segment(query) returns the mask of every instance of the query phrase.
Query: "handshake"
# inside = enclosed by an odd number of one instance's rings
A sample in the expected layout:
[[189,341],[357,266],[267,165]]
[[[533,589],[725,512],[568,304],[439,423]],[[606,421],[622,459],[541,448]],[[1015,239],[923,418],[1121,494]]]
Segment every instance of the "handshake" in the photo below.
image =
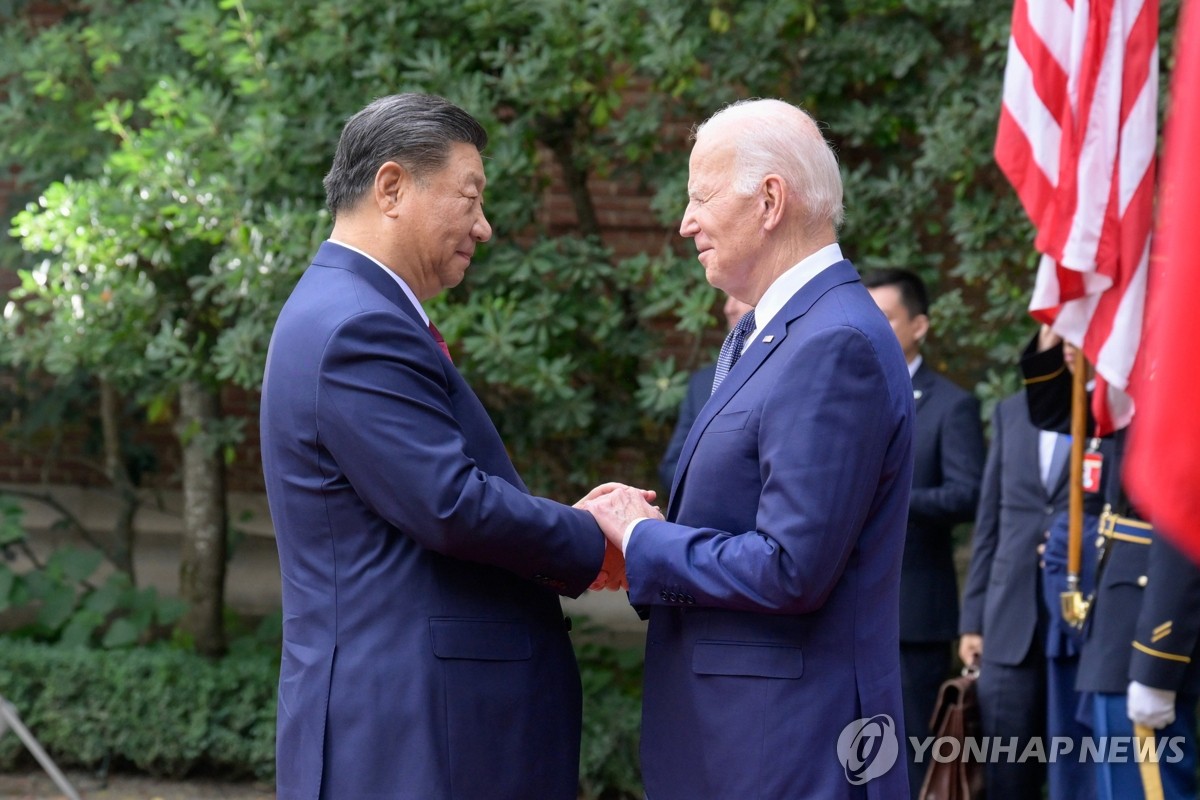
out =
[[664,519],[659,507],[651,505],[656,496],[655,491],[639,489],[618,483],[605,483],[596,487],[573,506],[591,513],[606,537],[606,549],[600,572],[589,588],[593,590],[608,590],[627,589],[623,546],[625,532],[631,523],[645,518]]

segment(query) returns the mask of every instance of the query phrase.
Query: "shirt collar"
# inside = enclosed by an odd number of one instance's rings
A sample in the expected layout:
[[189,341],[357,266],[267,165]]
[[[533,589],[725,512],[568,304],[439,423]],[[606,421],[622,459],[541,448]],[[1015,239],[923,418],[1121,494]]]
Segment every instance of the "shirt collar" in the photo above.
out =
[[809,255],[775,279],[764,293],[754,310],[756,327],[753,335],[747,337],[747,342],[751,341],[758,332],[763,330],[771,320],[796,293],[814,277],[825,269],[844,259],[839,244],[834,242]]
[[378,266],[400,286],[415,308],[426,325],[431,321],[425,311],[410,287],[399,275],[372,256],[355,247],[329,237],[329,242],[352,251],[362,256]]
[[910,378],[915,377],[915,374],[919,369],[923,361],[923,356],[919,353],[912,361],[908,363],[908,369],[910,374]]

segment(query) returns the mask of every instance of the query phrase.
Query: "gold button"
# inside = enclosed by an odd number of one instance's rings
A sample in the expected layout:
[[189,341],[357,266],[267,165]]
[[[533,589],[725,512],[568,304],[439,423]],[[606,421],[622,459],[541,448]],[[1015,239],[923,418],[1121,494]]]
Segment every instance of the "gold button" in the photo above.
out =
[[1147,586],[1148,582],[1148,578],[1146,575],[1138,576],[1137,583],[1141,588]]

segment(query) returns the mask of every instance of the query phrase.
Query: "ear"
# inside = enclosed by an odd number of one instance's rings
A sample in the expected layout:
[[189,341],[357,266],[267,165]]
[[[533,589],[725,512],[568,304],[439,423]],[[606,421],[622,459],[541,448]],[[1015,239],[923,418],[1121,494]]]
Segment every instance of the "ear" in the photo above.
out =
[[761,200],[762,222],[764,230],[773,230],[783,222],[788,197],[785,184],[780,176],[776,174],[769,174],[764,177],[760,190],[762,196]]
[[396,216],[404,193],[411,183],[411,174],[405,169],[394,161],[387,161],[377,170],[374,182],[374,199],[377,206],[382,213],[389,216]]
[[924,314],[918,314],[913,320],[913,328],[912,332],[915,339],[919,342],[923,341],[929,331],[930,325],[930,321],[928,316]]

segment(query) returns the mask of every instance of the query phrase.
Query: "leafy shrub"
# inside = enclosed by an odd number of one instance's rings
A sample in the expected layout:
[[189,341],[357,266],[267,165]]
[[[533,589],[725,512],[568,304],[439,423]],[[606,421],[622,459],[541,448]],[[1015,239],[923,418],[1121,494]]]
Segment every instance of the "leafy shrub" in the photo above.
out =
[[[189,653],[162,647],[115,651],[60,647],[9,639],[0,648],[0,694],[14,704],[25,722],[60,765],[93,767],[105,763],[158,775],[178,776],[210,770],[229,777],[271,778],[274,768],[275,694],[278,670],[275,656],[262,651],[213,661]],[[0,767],[11,768],[25,753],[17,737],[0,738]]]
[[[92,650],[0,637],[0,694],[15,706],[26,724],[60,766],[95,768],[102,765],[163,776],[216,773],[226,778],[274,779],[276,693],[279,648],[262,646],[279,620],[270,617],[255,635],[235,640],[229,655],[216,661],[163,645],[129,650]],[[642,797],[637,760],[642,672],[640,651],[584,642],[577,647],[584,692],[584,722],[580,776],[580,796],[586,800],[625,800]],[[0,770],[31,761],[17,736],[0,737]]]
[[23,524],[21,508],[12,498],[0,494],[0,549],[7,560],[20,553],[31,565],[16,571],[0,561],[0,612],[19,611],[29,620],[8,633],[13,636],[73,646],[93,645],[108,648],[126,647],[146,642],[166,631],[182,614],[184,606],[178,599],[160,597],[154,588],[136,588],[126,573],[112,572],[101,580],[97,575],[105,556],[95,548],[67,546],[54,550],[43,562],[35,553]]
[[580,773],[580,795],[583,800],[620,800],[643,797],[638,756],[640,733],[643,654],[640,648],[619,648],[585,641],[576,645],[584,696]]

